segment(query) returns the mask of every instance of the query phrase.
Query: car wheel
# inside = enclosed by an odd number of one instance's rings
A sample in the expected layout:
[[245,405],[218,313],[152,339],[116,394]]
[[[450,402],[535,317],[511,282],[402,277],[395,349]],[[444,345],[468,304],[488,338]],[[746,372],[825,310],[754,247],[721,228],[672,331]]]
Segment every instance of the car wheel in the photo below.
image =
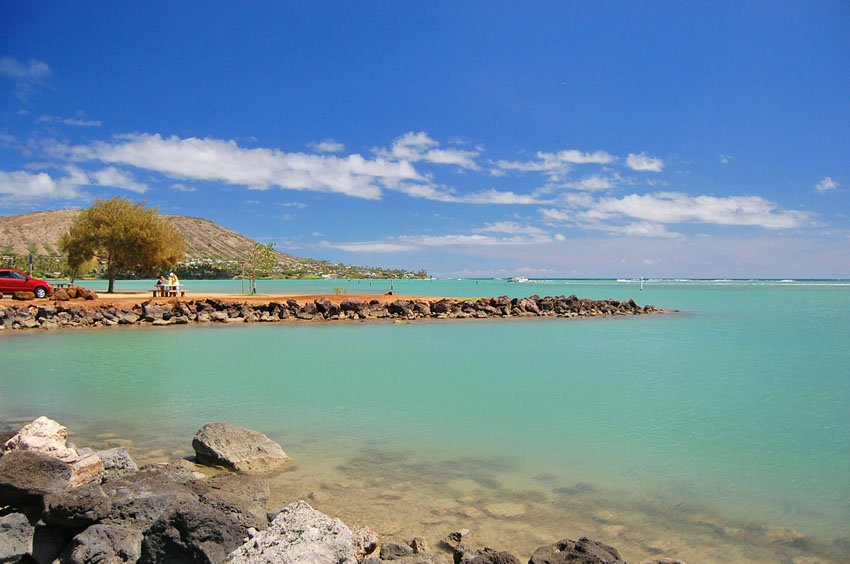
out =
[[45,298],[47,295],[47,290],[43,287],[37,287],[34,291],[35,296],[40,299]]

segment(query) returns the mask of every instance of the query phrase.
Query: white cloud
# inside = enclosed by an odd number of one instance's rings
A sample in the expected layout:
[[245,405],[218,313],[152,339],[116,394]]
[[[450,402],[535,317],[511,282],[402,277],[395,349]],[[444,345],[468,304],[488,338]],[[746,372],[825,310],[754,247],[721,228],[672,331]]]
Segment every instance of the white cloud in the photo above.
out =
[[188,186],[182,183],[175,183],[170,186],[174,190],[184,192],[194,192],[198,189],[192,186]]
[[345,150],[345,145],[332,139],[326,139],[320,142],[313,142],[308,146],[319,152],[328,153],[334,153],[341,152]]
[[300,209],[306,208],[307,206],[306,204],[299,202],[282,202],[282,203],[277,204],[283,207],[290,207]]
[[572,149],[553,153],[540,151],[536,153],[538,160],[534,161],[513,161],[499,160],[494,165],[500,170],[512,170],[524,172],[544,172],[555,178],[562,176],[568,172],[571,164],[609,164],[616,161],[616,157],[604,151],[597,151],[590,153]]
[[78,189],[77,184],[69,179],[56,181],[48,173],[42,172],[34,174],[24,171],[0,171],[0,201],[11,203],[40,202],[48,200],[71,200],[84,197]]
[[474,231],[481,233],[491,233],[514,234],[529,235],[536,236],[545,235],[545,232],[541,229],[537,227],[528,225],[522,225],[516,222],[505,221],[501,222],[488,223],[483,227],[477,229]]
[[613,178],[597,175],[592,175],[583,178],[577,181],[566,182],[565,186],[572,188],[581,190],[594,191],[608,190],[614,187],[615,183]]
[[841,185],[836,181],[828,176],[823,178],[815,187],[817,191],[822,192],[830,191],[836,189]]
[[532,195],[519,194],[509,191],[500,191],[493,189],[467,194],[457,194],[454,190],[447,188],[441,188],[428,184],[400,184],[393,189],[412,197],[450,203],[479,204],[525,205],[546,203]]
[[102,125],[100,121],[96,120],[87,120],[81,114],[76,117],[62,118],[57,116],[47,115],[41,115],[36,121],[36,123],[43,124],[58,124],[79,127],[98,127]]
[[364,253],[389,253],[411,251],[415,249],[414,246],[398,243],[376,241],[372,242],[333,243],[325,241],[319,245],[323,247],[337,249],[347,252]]
[[640,171],[661,172],[664,164],[662,159],[648,156],[646,153],[634,154],[636,153],[629,153],[626,160],[626,166],[636,171]]
[[679,233],[668,231],[664,225],[650,222],[639,222],[623,225],[615,225],[595,224],[583,225],[583,227],[594,230],[602,231],[624,236],[631,237],[662,238],[676,238],[681,237]]
[[108,186],[122,188],[132,192],[143,193],[148,190],[148,186],[136,181],[132,174],[118,169],[114,167],[107,167],[107,168],[91,173],[92,183],[101,186]]
[[729,155],[720,155],[719,160],[721,164],[729,164],[734,158],[733,156]]
[[482,151],[476,150],[438,149],[439,143],[424,132],[408,132],[395,140],[388,153],[384,150],[378,151],[378,155],[403,161],[412,162],[422,161],[442,165],[454,165],[466,169],[477,170],[479,166],[474,159]]
[[383,187],[392,187],[405,180],[423,180],[409,162],[393,162],[383,158],[368,159],[356,154],[343,158],[334,156],[284,152],[279,150],[263,148],[244,149],[235,142],[215,139],[181,138],[174,136],[164,138],[158,134],[132,134],[118,137],[112,142],[95,142],[90,145],[69,147],[55,144],[51,152],[76,160],[99,160],[106,163],[123,164],[158,172],[180,180],[197,180],[218,181],[261,190],[277,187],[285,189],[333,192],[366,199],[380,199]]
[[619,199],[613,198],[603,198],[582,214],[584,219],[594,221],[603,221],[620,217],[628,217],[656,223],[702,223],[720,225],[756,226],[770,229],[786,229],[802,227],[811,222],[810,213],[780,209],[773,203],[758,196],[744,196],[718,197],[701,195],[695,196],[674,192],[660,192],[651,194],[632,194]]
[[0,76],[5,76],[9,78],[14,82],[15,88],[15,94],[20,100],[25,101],[29,98],[36,86],[43,83],[51,74],[51,70],[47,63],[32,59],[25,63],[20,62],[14,58],[8,57],[0,58]]

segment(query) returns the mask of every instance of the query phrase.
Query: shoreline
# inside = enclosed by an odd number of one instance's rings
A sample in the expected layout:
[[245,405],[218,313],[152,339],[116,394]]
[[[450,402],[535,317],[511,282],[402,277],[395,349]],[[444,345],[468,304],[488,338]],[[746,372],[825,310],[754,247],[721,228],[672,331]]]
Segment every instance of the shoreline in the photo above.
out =
[[671,313],[651,305],[640,306],[635,301],[579,299],[574,295],[519,298],[499,297],[477,298],[352,294],[234,296],[230,294],[200,294],[187,297],[154,298],[138,293],[103,297],[86,290],[84,299],[57,300],[49,298],[37,300],[0,299],[0,331],[128,326],[156,326],[247,323],[352,322],[391,321],[398,322],[427,320],[553,318],[567,319],[629,316]]

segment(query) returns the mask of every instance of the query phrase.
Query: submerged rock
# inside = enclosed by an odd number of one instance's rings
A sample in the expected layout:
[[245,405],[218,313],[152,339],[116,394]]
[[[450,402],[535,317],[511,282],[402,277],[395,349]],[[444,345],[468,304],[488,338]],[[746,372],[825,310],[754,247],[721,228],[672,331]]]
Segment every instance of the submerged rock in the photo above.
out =
[[271,524],[268,529],[257,534],[228,556],[227,562],[231,564],[299,564],[309,562],[315,564],[357,564],[357,549],[355,535],[340,519],[334,519],[314,509],[304,501],[298,501],[283,508]]
[[280,445],[261,433],[226,423],[210,423],[203,426],[195,435],[192,444],[200,463],[211,465],[219,465],[241,472],[257,474],[264,474],[274,472],[292,463],[291,458],[286,454]]
[[565,563],[588,564],[627,564],[620,557],[619,552],[614,548],[606,544],[582,536],[579,540],[564,539],[553,544],[537,548],[530,559],[528,564],[558,564]]

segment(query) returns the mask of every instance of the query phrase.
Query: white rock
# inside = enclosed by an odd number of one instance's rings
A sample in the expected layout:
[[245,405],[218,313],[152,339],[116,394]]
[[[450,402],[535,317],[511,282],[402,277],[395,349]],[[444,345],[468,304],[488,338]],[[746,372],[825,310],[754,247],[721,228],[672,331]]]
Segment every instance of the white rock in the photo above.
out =
[[19,432],[5,443],[5,450],[28,450],[38,452],[69,462],[78,459],[78,452],[66,445],[68,429],[52,419],[42,416],[24,426]]
[[229,555],[226,561],[231,564],[299,564],[308,562],[314,564],[357,564],[357,542],[353,533],[342,521],[330,517],[314,509],[303,500],[291,504],[283,508],[267,529],[260,532]]

